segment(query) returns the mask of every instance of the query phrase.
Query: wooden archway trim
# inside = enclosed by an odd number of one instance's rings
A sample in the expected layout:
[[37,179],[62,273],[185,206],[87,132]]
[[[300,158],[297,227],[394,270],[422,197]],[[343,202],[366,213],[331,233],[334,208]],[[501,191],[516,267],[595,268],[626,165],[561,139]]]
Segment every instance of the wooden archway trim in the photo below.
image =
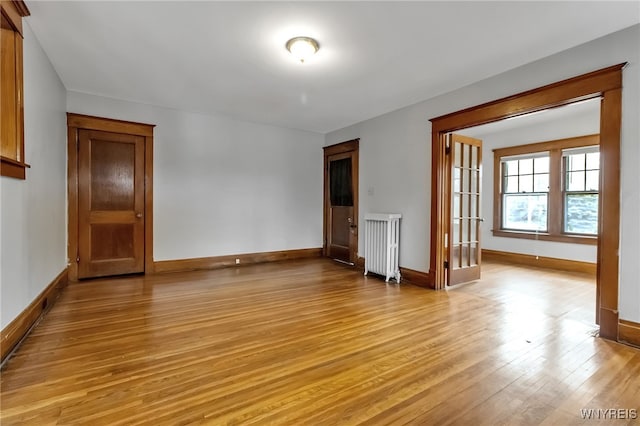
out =
[[617,340],[618,334],[618,303],[619,271],[618,261],[620,214],[620,156],[622,69],[627,64],[623,63],[480,105],[431,119],[432,127],[432,158],[430,268],[429,273],[433,288],[440,289],[445,285],[444,262],[445,258],[444,235],[446,227],[446,209],[445,164],[444,135],[449,132],[497,121],[507,118],[597,97],[601,98],[600,150],[601,154],[600,199],[600,214],[598,238],[598,253],[596,319],[600,325],[600,337]]

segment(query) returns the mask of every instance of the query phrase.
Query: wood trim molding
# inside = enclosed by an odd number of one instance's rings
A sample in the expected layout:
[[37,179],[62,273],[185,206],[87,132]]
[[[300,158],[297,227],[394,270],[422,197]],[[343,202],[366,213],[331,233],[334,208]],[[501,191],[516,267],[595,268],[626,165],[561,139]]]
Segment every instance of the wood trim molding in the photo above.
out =
[[447,252],[444,246],[444,237],[448,220],[444,208],[448,195],[446,172],[445,135],[450,132],[533,112],[568,104],[581,100],[601,98],[600,133],[601,172],[600,179],[598,250],[596,318],[599,325],[601,337],[616,340],[618,331],[618,299],[619,273],[618,256],[620,232],[620,154],[622,69],[627,63],[622,63],[494,101],[431,119],[432,125],[432,157],[430,247],[430,273],[434,273],[434,288],[443,289],[445,284],[444,260]]
[[527,154],[537,152],[544,152],[556,149],[568,149],[573,148],[600,145],[599,134],[592,134],[590,135],[578,136],[574,137],[533,143],[493,149],[493,152],[499,157],[505,157],[514,155]]
[[[264,252],[240,254],[209,257],[173,260],[159,261],[154,262],[155,273],[177,272],[201,270],[217,269],[261,263],[274,262],[288,260],[314,258],[322,257],[322,248],[310,248],[306,249],[300,249],[268,252]],[[239,264],[236,263],[236,259],[239,259]]]
[[333,155],[348,152],[358,150],[360,138],[356,138],[351,140],[336,144],[328,146],[323,147],[324,152],[326,157],[328,155]]
[[[433,284],[432,276],[427,272],[419,271],[403,267],[400,267],[401,279],[401,283],[404,282],[414,285],[427,288],[432,288],[432,282]],[[359,270],[364,271],[365,259],[364,257],[358,257],[356,263]],[[381,277],[384,279],[384,276]]]
[[535,233],[523,231],[499,230],[494,228],[491,232],[494,237],[502,237],[524,239],[558,242],[577,244],[597,245],[597,237],[589,236],[565,234],[557,235],[551,235],[547,233]]
[[1,362],[4,363],[6,359],[29,332],[42,316],[54,305],[57,298],[61,292],[68,283],[68,269],[65,268],[31,303],[28,307],[23,310],[18,316],[1,331]]
[[2,171],[1,175],[3,176],[16,178],[24,180],[26,175],[25,172],[26,168],[30,168],[31,166],[25,163],[18,161],[2,156],[0,156],[0,167],[2,167]]
[[432,288],[432,280],[430,274],[427,272],[419,271],[411,269],[404,267],[400,267],[401,278],[401,282],[404,281],[411,284],[422,287],[428,288]]
[[68,127],[72,127],[85,129],[119,133],[124,133],[141,136],[153,136],[153,130],[155,126],[151,124],[139,123],[121,120],[91,116],[73,113],[67,113],[67,123]]
[[[439,126],[452,131],[488,123],[495,121],[495,117],[508,118],[529,113],[598,97],[602,92],[619,88],[622,86],[621,72],[626,63],[622,63],[605,68],[520,93],[476,106],[430,119],[431,122],[438,122]],[[461,115],[466,115],[469,124],[462,127],[458,127]]]
[[640,347],[640,323],[624,320],[620,319],[618,326],[618,341],[626,343],[635,346]]
[[500,251],[487,249],[483,249],[482,252],[483,259],[493,261],[507,263],[518,264],[536,267],[561,270],[565,271],[585,273],[591,275],[596,276],[597,264],[595,263],[555,258],[525,254]]
[[22,36],[25,34],[23,34],[22,17],[30,16],[30,12],[23,0],[2,0],[0,3],[0,8],[1,12],[7,19],[17,32]]
[[68,139],[67,143],[68,163],[68,256],[70,260],[69,271],[69,281],[78,281],[78,265],[76,261],[78,254],[78,154],[77,147],[79,129],[85,129],[130,134],[144,137],[145,151],[144,166],[145,170],[144,209],[145,230],[144,228],[145,252],[144,257],[145,273],[154,273],[155,265],[153,258],[153,132],[155,125],[71,113],[67,113]]

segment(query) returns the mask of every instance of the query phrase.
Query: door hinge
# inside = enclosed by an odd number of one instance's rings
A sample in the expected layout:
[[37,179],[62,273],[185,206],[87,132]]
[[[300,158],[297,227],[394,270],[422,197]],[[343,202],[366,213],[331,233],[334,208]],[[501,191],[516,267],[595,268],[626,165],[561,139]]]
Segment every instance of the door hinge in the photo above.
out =
[[445,154],[448,155],[451,153],[451,148],[450,146],[446,146],[445,149]]
[[79,255],[76,259],[76,262],[79,263],[80,261]]
[[444,261],[444,269],[449,269],[449,266],[448,261]]

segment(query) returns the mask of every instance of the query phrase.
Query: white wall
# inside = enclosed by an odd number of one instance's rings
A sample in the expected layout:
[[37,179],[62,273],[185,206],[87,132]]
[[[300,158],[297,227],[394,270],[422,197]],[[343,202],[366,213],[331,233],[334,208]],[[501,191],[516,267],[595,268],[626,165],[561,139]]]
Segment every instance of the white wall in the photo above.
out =
[[66,267],[66,142],[65,89],[29,26],[27,17],[24,21],[24,74],[25,160],[32,167],[26,171],[26,181],[0,176],[1,210],[0,228],[1,250],[1,268],[0,281],[1,303],[0,328],[4,328],[35,299],[38,294]]
[[[482,247],[487,249],[596,263],[597,259],[597,249],[596,245],[575,244],[493,236],[491,231],[493,227],[492,219],[494,203],[493,184],[494,162],[492,150],[506,147],[599,133],[600,121],[599,101],[595,100],[594,108],[577,114],[565,114],[559,115],[560,111],[554,110],[544,113],[552,116],[542,121],[535,116],[530,119],[523,117],[505,124],[518,126],[514,128],[487,132],[487,128],[501,123],[466,129],[456,132],[483,140],[482,175],[482,212],[485,219],[481,227]],[[564,108],[577,108],[569,106]]]
[[[640,175],[637,171],[640,160],[640,131],[638,123],[640,98],[640,26],[636,25],[627,29],[562,52],[457,90],[382,116],[327,134],[324,143],[328,145],[360,137],[360,221],[366,212],[381,211],[402,213],[400,259],[401,266],[426,272],[429,268],[431,129],[428,119],[619,63],[629,62],[624,71],[623,84],[621,215],[622,226],[620,256],[620,318],[640,322],[640,263],[637,258],[640,251]],[[373,195],[368,195],[369,188],[373,189]],[[358,246],[363,248],[362,239]]]
[[67,107],[70,112],[155,124],[154,139],[154,260],[167,260],[318,247],[322,247],[323,136],[319,134],[235,120],[225,117],[179,111],[74,92],[67,92]]

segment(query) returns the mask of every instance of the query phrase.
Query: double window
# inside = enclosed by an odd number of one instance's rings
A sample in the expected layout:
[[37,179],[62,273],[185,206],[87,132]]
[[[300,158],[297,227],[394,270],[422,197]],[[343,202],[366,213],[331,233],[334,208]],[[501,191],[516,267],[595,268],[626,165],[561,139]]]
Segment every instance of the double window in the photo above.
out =
[[502,236],[595,244],[598,228],[599,152],[597,135],[579,137],[499,149],[494,150],[494,235]]

